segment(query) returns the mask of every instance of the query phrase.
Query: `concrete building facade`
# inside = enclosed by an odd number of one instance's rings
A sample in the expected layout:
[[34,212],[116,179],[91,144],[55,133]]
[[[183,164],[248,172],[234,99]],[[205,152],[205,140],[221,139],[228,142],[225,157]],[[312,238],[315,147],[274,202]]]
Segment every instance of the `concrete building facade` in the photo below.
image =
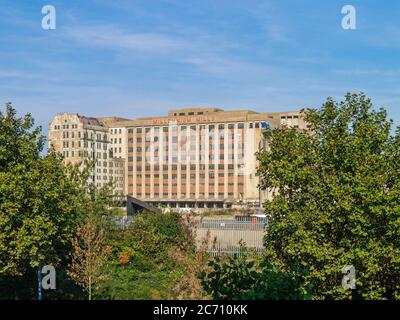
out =
[[284,112],[260,113],[249,110],[226,111],[216,108],[187,108],[170,110],[166,116],[141,118],[131,120],[114,117],[100,118],[90,118],[66,113],[55,117],[49,126],[49,144],[63,154],[67,162],[75,163],[85,158],[96,159],[98,163],[93,179],[100,186],[110,179],[115,180],[119,192],[152,204],[175,208],[228,208],[238,206],[256,207],[271,194],[267,192],[260,193],[258,186],[256,152],[262,148],[268,148],[263,135],[264,128],[275,128],[283,125],[296,128],[305,128],[304,120],[300,112]]
[[111,149],[110,130],[108,126],[103,122],[96,118],[82,116],[78,114],[63,113],[54,117],[52,121],[49,125],[49,147],[62,154],[66,163],[77,164],[83,165],[85,160],[94,161],[94,165],[90,175],[90,182],[94,183],[97,187],[102,187],[110,181],[115,181],[115,194],[123,196],[126,194],[125,185],[125,159],[121,158],[115,158]]

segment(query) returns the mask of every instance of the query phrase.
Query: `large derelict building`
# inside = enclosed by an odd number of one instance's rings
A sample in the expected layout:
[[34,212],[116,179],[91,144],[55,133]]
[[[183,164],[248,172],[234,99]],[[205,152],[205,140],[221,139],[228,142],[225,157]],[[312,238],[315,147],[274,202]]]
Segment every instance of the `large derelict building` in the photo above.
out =
[[[226,111],[215,108],[190,108],[170,110],[166,116],[141,118],[130,120],[113,117],[107,118],[89,118],[77,116],[87,122],[96,120],[102,129],[93,132],[95,139],[98,131],[104,134],[97,136],[105,141],[98,145],[107,149],[108,160],[116,157],[124,162],[124,193],[143,201],[174,208],[229,208],[233,206],[259,206],[261,194],[258,188],[259,178],[256,173],[257,169],[256,152],[265,146],[262,133],[267,127],[273,128],[282,125],[301,128],[305,127],[302,115],[298,112],[288,112],[260,113],[249,110]],[[62,132],[57,135],[52,131],[67,131],[62,127],[71,115],[65,114],[50,124],[49,133],[51,144],[68,159],[72,150],[67,150],[63,144]],[[84,157],[95,151],[88,146],[80,151]],[[109,168],[102,166],[98,172],[109,172]],[[78,124],[78,128],[83,128],[83,124]]]
[[[126,162],[123,156],[122,148],[113,148],[119,140],[114,144],[114,128],[109,125],[115,122],[116,118],[96,118],[83,116],[78,114],[63,113],[54,117],[52,121],[49,125],[48,136],[49,134],[49,148],[52,148],[63,155],[65,163],[78,164],[83,164],[84,160],[90,160],[95,163],[90,173],[90,179],[95,185],[99,187],[103,186],[110,181],[114,181],[115,194],[126,196],[125,183],[125,170]],[[125,150],[125,146],[121,140],[120,144]]]

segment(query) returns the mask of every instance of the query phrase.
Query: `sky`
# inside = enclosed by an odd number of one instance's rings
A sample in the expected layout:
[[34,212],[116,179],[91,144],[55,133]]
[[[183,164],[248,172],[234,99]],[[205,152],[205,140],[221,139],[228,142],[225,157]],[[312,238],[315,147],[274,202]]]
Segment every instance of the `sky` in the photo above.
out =
[[[309,107],[319,107],[329,96],[339,100],[348,92],[365,92],[377,107],[384,106],[396,124],[400,123],[400,0],[299,1],[295,0],[88,0],[44,0],[0,0],[0,105],[10,101],[20,114],[30,112],[47,135],[47,125],[58,112],[70,112],[93,116],[116,116],[128,118],[165,115],[168,109],[191,107],[217,107],[225,109],[250,109],[260,112],[289,111]],[[356,8],[356,30],[342,29],[342,7],[349,4]],[[46,5],[53,5],[56,10],[56,30],[42,29],[42,8]]]

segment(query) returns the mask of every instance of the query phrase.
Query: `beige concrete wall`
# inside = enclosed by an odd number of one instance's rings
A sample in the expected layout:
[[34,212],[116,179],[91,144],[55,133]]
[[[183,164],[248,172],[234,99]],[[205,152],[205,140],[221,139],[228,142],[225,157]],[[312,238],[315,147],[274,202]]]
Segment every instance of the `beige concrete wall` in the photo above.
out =
[[[94,152],[97,160],[94,176],[95,183],[100,186],[112,179],[118,182],[118,192],[129,193],[143,200],[193,201],[210,200],[227,201],[231,203],[242,203],[257,204],[260,197],[258,186],[257,163],[255,153],[265,142],[262,136],[262,122],[269,122],[272,128],[286,125],[305,129],[304,119],[299,112],[285,112],[259,113],[249,110],[226,111],[216,108],[186,108],[170,110],[167,116],[143,118],[131,120],[114,117],[98,118],[90,118],[68,113],[57,115],[49,125],[49,143],[59,152],[64,154],[66,162],[78,163]],[[168,128],[168,141],[163,141],[163,127]],[[94,139],[85,142],[84,133]],[[69,132],[68,138],[63,138],[64,130]],[[262,192],[262,198],[269,197],[268,192]],[[177,136],[177,143],[172,142],[173,136]],[[141,134],[136,133],[137,128],[143,129]],[[197,170],[190,170],[191,165],[195,165]],[[69,129],[63,129],[64,125],[69,125]],[[187,127],[186,131],[182,132],[182,127]],[[168,161],[163,161],[164,157],[168,157]],[[178,170],[171,170],[176,165]],[[223,169],[219,169],[219,165],[223,165]],[[185,170],[181,165],[187,165]],[[169,176],[164,180],[164,174]],[[137,158],[143,159],[138,163]],[[142,171],[137,170],[142,166]]]

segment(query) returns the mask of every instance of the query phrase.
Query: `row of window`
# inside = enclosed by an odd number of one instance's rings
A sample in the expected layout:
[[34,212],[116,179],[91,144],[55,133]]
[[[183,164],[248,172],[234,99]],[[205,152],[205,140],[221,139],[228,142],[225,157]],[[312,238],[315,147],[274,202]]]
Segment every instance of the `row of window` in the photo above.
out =
[[119,138],[111,138],[110,143],[113,144],[111,143],[118,144],[116,143],[122,144],[122,138],[117,139]]
[[[108,142],[107,139],[108,138],[107,135],[97,134],[85,132],[83,132],[83,136],[81,131],[78,131],[77,134],[77,138],[81,139],[83,137],[84,140],[95,140],[95,137],[97,141],[102,141],[106,143]],[[72,138],[73,140],[76,136],[74,131],[68,132],[70,131],[63,131],[62,137],[63,139],[67,139]],[[122,141],[120,138],[120,143],[122,143]]]
[[[223,154],[209,154],[208,157],[209,160],[213,160],[217,159],[221,160],[225,160],[225,155]],[[186,160],[196,161],[196,155],[191,155],[189,156],[185,155],[181,155],[180,159],[182,163],[188,161]],[[154,156],[149,159],[146,158],[146,162],[159,162],[161,159],[161,157]],[[136,162],[142,162],[143,160],[142,156],[137,156],[136,158]],[[233,154],[229,154],[226,158],[230,160],[234,160],[234,156]],[[169,157],[167,156],[163,156],[162,158],[163,162],[168,162]],[[204,160],[207,158],[204,154],[199,156],[199,160]],[[173,163],[177,163],[178,161],[178,157],[172,157],[172,161]],[[242,160],[244,158],[243,154],[238,154],[238,160]],[[128,157],[129,162],[133,162],[133,157]]]
[[[142,137],[136,137],[136,139],[132,138],[133,137],[128,138],[128,143],[134,143],[135,140],[137,143],[148,142],[159,142],[157,141],[169,142],[169,137],[167,136],[163,136],[161,140],[160,140],[158,136],[150,137],[152,136],[147,136],[143,139]],[[177,142],[185,143],[188,141],[187,136],[172,136],[172,140],[171,138],[172,143],[179,143]],[[210,145],[214,143],[217,139],[213,136],[209,136],[208,138]],[[220,145],[224,145],[225,136],[223,135],[222,135],[218,137],[218,140],[220,140]],[[196,142],[196,136],[190,136],[189,139],[190,142]],[[228,141],[230,140],[231,141],[235,140],[235,139],[233,134],[230,136],[228,136]],[[205,136],[200,136],[199,138],[200,142],[204,142],[205,140]],[[120,143],[122,143],[121,138],[119,142]],[[117,142],[118,141],[113,142],[116,144]],[[236,139],[236,140],[240,140],[241,139]]]
[[[143,148],[141,147],[137,147],[134,149],[133,147],[129,147],[128,150],[129,153],[133,153],[135,149],[135,151],[140,154],[144,149],[147,153],[151,151],[150,147]],[[189,151],[196,151],[196,145],[192,144],[190,145],[182,145],[180,149],[180,150],[184,152]],[[214,144],[210,144],[209,146],[209,150],[224,150],[226,145],[222,144],[221,143],[217,149]],[[168,145],[161,148],[160,148],[156,145],[153,150],[154,152],[158,152],[162,150],[166,152],[170,151],[169,150],[169,146]],[[177,151],[179,150],[177,145],[172,145],[172,151]],[[237,147],[239,150],[244,149],[244,144],[238,144]],[[228,146],[228,150],[233,150],[234,148],[234,144],[229,144]],[[199,146],[199,151],[204,150],[200,144]]]
[[[170,176],[167,174],[161,174],[163,175],[158,174],[154,174],[152,178],[156,179],[160,178],[161,175],[163,179],[169,179]],[[208,175],[208,176],[211,180],[217,178],[215,177],[223,178],[226,176],[222,173],[217,174],[219,175],[211,174]],[[196,174],[192,174],[188,175],[184,174],[181,174],[180,178],[183,179],[187,179],[185,178],[190,177],[190,179],[194,179],[196,178]],[[207,175],[203,174],[199,174],[199,178],[201,179],[205,179]],[[178,175],[176,174],[171,174],[171,178],[174,179],[178,179]],[[232,173],[228,173],[227,177],[234,177],[234,174]],[[146,178],[150,179],[152,177],[151,176],[146,174],[145,177]],[[137,175],[137,179],[141,179],[142,177],[142,175]]]
[[[155,186],[153,187],[158,187],[161,185],[158,183],[154,183],[156,184],[144,184],[144,186],[148,187]],[[219,188],[220,187],[224,187],[225,185],[225,183],[218,183]],[[178,187],[178,183],[174,183],[170,185],[173,187]],[[181,184],[181,188],[186,188],[187,184],[183,183]],[[137,187],[142,187],[143,184],[139,183],[134,185]],[[211,187],[214,187],[215,185],[215,184],[210,182],[208,185]],[[206,187],[204,186],[207,184],[203,183],[198,184],[202,187]],[[228,186],[233,187],[234,185],[234,183],[228,183]],[[163,183],[165,184],[161,184],[165,187],[169,186],[169,184],[167,183]],[[241,187],[245,184],[242,183],[238,183],[238,186]],[[133,187],[133,184],[128,185]]]
[[[215,196],[224,197],[226,193],[222,192],[217,193],[211,192],[210,193],[209,191],[208,196],[215,197]],[[172,198],[173,197],[177,197],[178,195],[178,193],[171,193]],[[154,193],[154,197],[157,198],[161,195],[158,193]],[[169,193],[163,193],[162,195],[165,197],[169,197]],[[181,193],[180,196],[183,197],[187,197],[187,194],[185,193]],[[137,197],[141,197],[143,195],[140,192],[136,194]],[[144,194],[146,197],[150,197],[151,195],[151,193],[146,193]],[[228,196],[234,196],[234,193],[229,191]],[[190,197],[194,197],[197,195],[194,193],[190,193]],[[199,193],[199,196],[204,196],[207,194],[203,193]]]
[[[54,130],[61,130],[61,128],[64,129],[69,129],[70,126],[67,124],[65,124],[61,126],[60,125],[56,125],[54,126]],[[78,125],[76,124],[72,124],[71,127],[71,129],[77,129],[78,127]]]
[[[222,178],[226,176],[225,175],[224,173],[213,174],[215,173],[209,173],[208,176],[210,179],[214,179],[216,177]],[[150,179],[152,177],[156,179],[160,177],[161,175],[159,174],[146,174],[144,175],[146,179]],[[201,179],[205,179],[206,175],[207,174],[199,174],[199,178]],[[180,175],[181,179],[186,179],[188,175],[186,174],[182,174]],[[234,173],[230,172],[226,175],[229,177],[234,177]],[[138,179],[142,179],[143,175],[141,174],[137,174],[136,177]],[[168,179],[170,175],[166,174],[162,174],[163,178]],[[190,174],[189,177],[193,179],[196,177],[196,174]],[[177,174],[172,174],[172,177],[176,179],[178,178]],[[128,175],[129,178],[133,178],[133,175]]]
[[205,113],[202,111],[198,111],[200,112],[186,112],[188,113],[184,112],[174,113],[174,116],[179,116],[177,115],[181,116],[190,115],[188,116],[193,115],[202,115]]
[[[197,164],[193,164],[191,165],[181,165],[181,170],[188,170],[186,169],[195,170],[206,170],[206,165],[202,164],[196,165]],[[234,168],[234,164],[227,164],[229,165],[219,164],[217,166],[213,164],[211,164],[207,166],[209,170],[214,170],[218,167],[218,170],[224,170],[226,166],[228,170],[233,170]],[[172,166],[164,165],[162,166],[157,165],[153,166],[153,171],[159,171],[161,166],[163,171],[167,171],[170,166],[172,171],[178,170],[178,165],[170,165]],[[149,171],[152,170],[151,166],[145,166],[145,171]],[[142,171],[142,166],[137,166],[136,169],[138,171]],[[133,171],[133,166],[128,166],[128,171]],[[242,167],[239,163],[236,167],[240,168]]]
[[110,129],[110,133],[113,134],[121,134],[122,133],[122,129],[120,127],[119,129],[115,128],[116,129]]
[[[145,133],[149,133],[151,130],[150,126],[145,128],[129,128],[127,132],[131,134],[135,133],[139,134],[144,132]],[[174,125],[170,127],[172,131],[178,131],[178,127],[182,131],[186,131],[188,127],[190,130],[195,131],[197,130],[197,126],[195,125],[187,127],[188,126],[179,126]],[[220,131],[221,130],[225,129],[225,124],[220,124],[216,125],[207,125],[209,131],[215,130],[217,127]],[[244,129],[244,123],[238,123],[237,126],[238,129]],[[228,124],[227,127],[229,129],[233,129],[235,128],[235,124]],[[153,128],[155,133],[159,133],[160,131],[160,127],[155,127]],[[169,132],[169,127],[162,127],[162,131],[165,132]],[[201,130],[206,128],[206,125],[199,125],[199,129]],[[256,123],[256,127],[259,127],[259,123]]]

